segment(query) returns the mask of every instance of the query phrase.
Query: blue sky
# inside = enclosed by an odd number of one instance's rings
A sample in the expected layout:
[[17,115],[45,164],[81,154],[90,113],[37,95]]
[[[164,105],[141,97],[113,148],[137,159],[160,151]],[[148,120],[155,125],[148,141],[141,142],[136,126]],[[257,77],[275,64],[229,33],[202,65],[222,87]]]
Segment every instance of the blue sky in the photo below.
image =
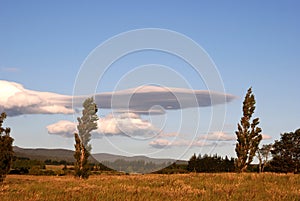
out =
[[[299,15],[300,3],[296,1],[253,1],[249,2],[231,1],[148,1],[127,1],[91,1],[87,3],[76,1],[6,1],[0,0],[0,79],[21,84],[24,88],[36,91],[49,92],[66,95],[72,95],[76,77],[82,64],[91,51],[106,40],[118,34],[135,29],[152,28],[168,29],[185,35],[200,45],[210,56],[216,65],[222,79],[226,93],[234,95],[240,98],[226,104],[227,108],[224,131],[228,136],[233,135],[241,115],[241,104],[247,89],[252,86],[257,102],[257,108],[255,116],[260,117],[263,133],[273,138],[261,143],[269,143],[280,137],[280,133],[293,131],[299,128],[300,112],[299,102],[300,98],[298,79],[300,58],[300,30]],[[46,127],[61,120],[73,121],[73,116],[66,114],[25,114],[8,118],[6,125],[12,127],[12,135],[15,139],[15,145],[23,147],[50,147],[73,148],[73,139],[49,134]],[[187,65],[179,59],[163,53],[147,51],[126,57],[113,65],[105,78],[101,80],[96,92],[112,91],[122,76],[136,66],[158,63],[169,66],[186,78],[193,89],[206,90],[203,80],[199,79]],[[138,152],[142,149],[157,150],[140,142],[134,143],[124,136],[112,136],[93,140],[93,151],[98,152],[123,153],[111,147],[109,141],[118,144],[126,150],[126,146],[135,147],[131,152]],[[234,141],[223,141],[205,146],[192,146],[183,157],[188,159],[192,153],[208,153],[234,156]],[[154,157],[177,157],[184,152],[182,147],[166,149]],[[169,122],[166,126],[164,132],[171,133],[176,130],[172,125],[176,124],[178,111],[168,111]],[[210,108],[200,108],[201,121],[208,123]],[[105,116],[109,114],[109,110],[100,110],[98,115]],[[152,118],[158,125],[162,117],[157,115]],[[137,117],[137,120],[149,120],[148,116]],[[119,89],[127,89],[122,84]],[[190,131],[186,123],[186,132]],[[217,129],[210,132],[219,132]],[[134,85],[133,81],[129,86]]]

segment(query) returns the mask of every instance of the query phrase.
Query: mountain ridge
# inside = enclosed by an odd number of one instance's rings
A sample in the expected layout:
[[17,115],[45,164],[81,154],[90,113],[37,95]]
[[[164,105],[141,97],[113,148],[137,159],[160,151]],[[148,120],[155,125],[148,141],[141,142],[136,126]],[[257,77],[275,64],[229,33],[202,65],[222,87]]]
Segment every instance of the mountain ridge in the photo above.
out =
[[[47,148],[22,148],[14,145],[13,149],[17,157],[24,157],[28,158],[32,160],[39,160],[44,161],[49,159],[59,161],[64,160],[70,162],[75,162],[74,156],[74,151],[72,150],[60,148],[51,149]],[[112,162],[117,161],[115,160],[135,161],[139,161],[152,162],[158,164],[170,162],[183,163],[187,164],[187,161],[183,160],[179,160],[164,158],[151,158],[143,155],[131,156],[126,156],[118,155],[107,153],[94,153],[96,154],[92,154],[89,160],[92,163],[101,163],[105,161]]]

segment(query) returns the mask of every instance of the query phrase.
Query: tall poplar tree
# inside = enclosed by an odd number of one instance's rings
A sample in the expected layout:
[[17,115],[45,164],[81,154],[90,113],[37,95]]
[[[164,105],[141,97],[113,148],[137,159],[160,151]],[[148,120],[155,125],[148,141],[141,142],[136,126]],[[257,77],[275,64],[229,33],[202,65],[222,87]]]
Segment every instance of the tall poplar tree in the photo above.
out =
[[237,155],[237,159],[235,165],[238,172],[245,172],[248,166],[252,161],[255,154],[259,147],[259,144],[262,139],[262,135],[260,134],[262,130],[258,125],[259,123],[259,118],[254,118],[251,124],[251,119],[253,114],[255,110],[255,105],[256,103],[255,98],[252,92],[251,86],[248,90],[243,103],[243,116],[240,121],[238,125],[238,131],[235,132],[237,137],[237,141],[235,150]]
[[98,117],[96,113],[98,112],[97,106],[94,102],[93,98],[88,98],[84,101],[83,106],[82,117],[78,118],[77,117],[78,122],[78,126],[77,127],[78,131],[79,132],[74,134],[75,140],[75,150],[74,157],[76,161],[75,164],[75,176],[80,178],[87,179],[89,176],[89,172],[88,157],[90,156],[91,146],[89,142],[91,138],[91,133],[92,131],[97,129],[97,123]]
[[4,121],[6,118],[6,113],[3,112],[0,116],[0,183],[2,183],[10,169],[12,162],[13,154],[13,146],[12,148],[13,139],[14,138],[10,137],[10,133],[11,129],[7,127],[8,128],[3,128],[2,125]]

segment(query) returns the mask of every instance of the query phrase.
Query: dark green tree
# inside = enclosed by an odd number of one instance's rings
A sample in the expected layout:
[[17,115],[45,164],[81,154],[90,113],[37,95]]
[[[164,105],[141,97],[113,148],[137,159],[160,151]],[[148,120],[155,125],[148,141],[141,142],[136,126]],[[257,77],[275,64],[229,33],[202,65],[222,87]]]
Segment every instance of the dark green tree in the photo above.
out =
[[78,126],[77,127],[79,134],[77,133],[74,134],[75,140],[75,150],[74,157],[76,161],[75,164],[75,176],[80,178],[87,179],[89,176],[89,168],[88,159],[90,155],[91,147],[90,143],[89,142],[91,138],[91,133],[92,131],[97,129],[97,123],[98,117],[96,113],[98,112],[97,106],[94,102],[93,98],[88,98],[84,101],[83,106],[82,116],[81,118],[77,118],[78,122]]
[[286,172],[284,173],[290,172],[299,173],[300,171],[300,129],[299,129],[294,132],[287,133],[281,134],[281,139],[279,140],[275,140],[275,142],[271,151],[273,159],[270,161],[271,169],[272,170],[276,172]]
[[195,153],[194,154],[189,160],[188,163],[187,170],[191,172],[196,172],[197,162],[197,157]]
[[255,98],[252,92],[251,86],[248,90],[243,103],[243,116],[240,121],[238,125],[238,131],[235,132],[237,137],[237,141],[235,150],[237,155],[237,159],[235,164],[237,172],[245,172],[248,166],[252,161],[259,147],[259,144],[262,139],[262,135],[260,134],[262,130],[258,125],[259,123],[259,118],[254,118],[251,124],[251,119],[253,114],[255,110],[255,105],[256,103]]
[[11,129],[7,127],[8,128],[3,128],[2,125],[7,116],[6,117],[6,113],[3,112],[0,117],[0,183],[2,183],[10,169],[12,162],[13,156],[14,154],[12,145],[13,141],[13,139],[14,138],[10,137],[10,133]]

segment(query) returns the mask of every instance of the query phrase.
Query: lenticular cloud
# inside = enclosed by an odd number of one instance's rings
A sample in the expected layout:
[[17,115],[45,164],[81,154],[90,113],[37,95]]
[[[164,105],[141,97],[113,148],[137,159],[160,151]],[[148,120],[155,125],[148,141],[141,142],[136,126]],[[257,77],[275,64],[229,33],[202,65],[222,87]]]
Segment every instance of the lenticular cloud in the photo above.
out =
[[73,108],[81,108],[82,103],[87,97],[94,96],[98,107],[104,109],[113,109],[119,113],[130,113],[147,115],[154,114],[164,114],[166,110],[176,110],[197,107],[207,107],[220,104],[224,104],[233,100],[237,97],[227,94],[205,90],[198,90],[179,88],[174,88],[155,86],[142,86],[135,88],[111,92],[100,93],[90,95],[74,96],[63,95],[55,93],[30,90],[25,88],[21,84],[8,81],[0,80],[0,112],[4,111],[10,116],[14,116],[26,114],[71,114],[75,112]]

